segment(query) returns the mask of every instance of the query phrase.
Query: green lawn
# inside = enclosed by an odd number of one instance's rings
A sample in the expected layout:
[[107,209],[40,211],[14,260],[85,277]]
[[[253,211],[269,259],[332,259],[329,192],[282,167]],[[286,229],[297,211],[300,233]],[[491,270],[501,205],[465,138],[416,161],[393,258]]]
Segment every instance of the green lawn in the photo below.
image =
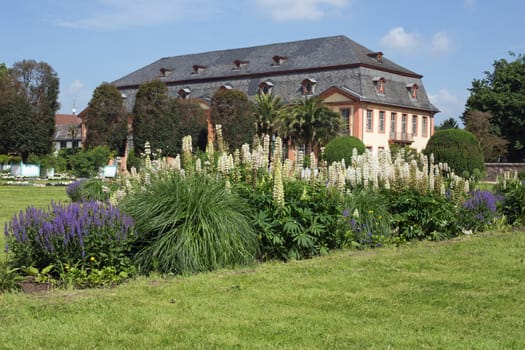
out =
[[[157,277],[141,278],[112,289],[84,290],[60,290],[38,295],[10,294],[0,295],[0,349],[7,349],[247,349],[525,349],[525,233],[520,231],[490,233],[437,243],[425,242],[367,251],[340,251],[321,258],[287,263],[268,263],[237,271],[225,270],[193,276],[164,278]],[[32,203],[33,196],[28,196],[26,204]]]

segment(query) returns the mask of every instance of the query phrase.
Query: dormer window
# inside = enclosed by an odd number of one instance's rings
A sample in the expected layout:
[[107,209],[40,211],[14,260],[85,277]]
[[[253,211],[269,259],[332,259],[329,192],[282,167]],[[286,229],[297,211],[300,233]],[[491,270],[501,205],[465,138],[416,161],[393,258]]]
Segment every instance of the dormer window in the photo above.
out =
[[173,71],[173,69],[161,68],[160,69],[160,76],[161,78],[169,76]]
[[183,88],[178,91],[178,94],[181,99],[188,99],[190,95],[191,91],[191,89],[187,87],[185,88]]
[[247,66],[249,63],[249,61],[237,60],[236,60],[232,63],[234,63],[234,66],[232,70],[238,70],[245,66]]
[[233,88],[233,86],[229,83],[227,83],[220,86],[221,91],[222,90],[232,90]]
[[199,65],[193,65],[193,69],[192,74],[199,74],[203,72],[204,72],[204,71],[206,67],[207,66]]
[[374,52],[366,54],[370,57],[374,58],[377,62],[382,63],[383,63],[383,52],[379,52]]
[[406,85],[408,92],[409,90],[410,98],[414,99],[418,99],[417,98],[418,85],[416,84],[408,84]]
[[309,78],[305,79],[304,79],[301,84],[302,86],[302,94],[306,96],[309,95],[313,95],[315,92],[315,87],[317,83],[315,79]]
[[273,63],[272,61],[272,66],[277,67],[285,63],[287,59],[287,57],[283,56],[276,55],[272,57]]
[[385,94],[385,79],[382,77],[377,77],[373,79],[373,80],[376,87],[376,93],[379,94]]
[[264,81],[259,84],[259,93],[262,94],[266,95],[271,94],[274,84],[270,81]]

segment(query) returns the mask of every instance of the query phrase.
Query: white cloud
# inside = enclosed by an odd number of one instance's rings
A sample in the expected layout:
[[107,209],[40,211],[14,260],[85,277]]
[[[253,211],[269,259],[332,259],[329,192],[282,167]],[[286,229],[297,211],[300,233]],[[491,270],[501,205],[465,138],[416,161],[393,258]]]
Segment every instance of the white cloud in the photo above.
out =
[[75,80],[69,87],[68,91],[70,95],[74,96],[77,95],[80,90],[84,87],[83,83],[79,80]]
[[61,26],[75,28],[100,29],[120,29],[137,26],[148,26],[161,24],[179,20],[187,16],[199,13],[203,13],[205,9],[210,7],[202,3],[208,0],[97,0],[94,11],[82,18],[73,20],[62,20],[57,23]]
[[262,10],[269,13],[273,19],[277,21],[296,20],[318,20],[325,16],[327,9],[339,9],[343,8],[349,4],[350,0],[255,0],[256,5]]
[[431,51],[434,53],[445,53],[451,50],[451,41],[449,38],[448,34],[443,32],[438,32],[433,35],[432,40],[432,44]]
[[464,0],[464,3],[467,8],[472,9],[476,6],[476,4],[477,0]]
[[406,50],[413,50],[421,46],[421,40],[419,34],[415,33],[411,33],[407,32],[404,28],[399,26],[392,29],[381,39],[381,44],[389,48],[395,49]]
[[423,53],[441,54],[450,52],[452,49],[452,41],[448,34],[444,32],[438,32],[433,35],[431,40],[416,32],[408,32],[403,27],[399,26],[389,30],[387,34],[380,40],[380,44],[384,47],[394,51],[406,52],[410,54],[417,50]]
[[446,89],[441,89],[435,94],[429,94],[429,98],[433,105],[434,105],[442,112],[438,115],[444,118],[454,117],[455,118],[460,116],[464,111],[465,107],[465,101],[463,101],[457,96],[452,94]]

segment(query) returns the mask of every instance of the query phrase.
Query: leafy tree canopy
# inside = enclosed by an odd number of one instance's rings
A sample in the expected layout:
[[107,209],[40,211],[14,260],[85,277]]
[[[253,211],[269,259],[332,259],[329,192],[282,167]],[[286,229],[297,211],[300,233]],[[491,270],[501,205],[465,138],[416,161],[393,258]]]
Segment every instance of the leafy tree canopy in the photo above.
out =
[[182,152],[182,138],[191,134],[194,148],[205,149],[207,138],[207,125],[206,114],[199,105],[189,100],[184,100],[170,97],[166,85],[162,82],[157,80],[142,84],[138,90],[133,111],[133,130],[134,142],[137,153],[143,152],[145,143],[149,142],[152,149],[161,149],[163,155],[174,156]]
[[494,126],[490,121],[492,116],[489,112],[471,111],[464,116],[465,126],[465,130],[466,130],[472,133],[478,138],[484,157],[485,161],[491,162],[497,162],[506,158],[506,156],[508,141],[501,137],[497,136],[498,133]]
[[245,143],[251,143],[255,134],[255,117],[253,113],[253,105],[248,99],[246,94],[238,90],[219,89],[212,97],[211,106],[211,121],[214,126],[218,124],[222,125],[224,140],[226,140],[231,148],[240,148]]
[[116,151],[120,154],[123,154],[128,130],[127,121],[127,113],[123,104],[121,92],[115,86],[109,83],[103,83],[96,88],[90,101],[86,113],[86,119],[87,131],[85,144],[89,148],[97,146],[108,146],[112,151]]
[[276,122],[276,127],[281,138],[289,138],[294,145],[305,145],[307,155],[312,151],[317,152],[322,145],[326,145],[329,141],[338,135],[342,127],[342,119],[339,113],[333,111],[322,103],[321,99],[317,97],[305,98],[297,101],[282,110]]
[[525,57],[521,54],[509,53],[515,59],[511,61],[503,59],[493,62],[493,72],[485,71],[485,78],[481,79],[475,79],[472,83],[471,94],[467,101],[467,108],[461,119],[465,122],[468,114],[472,117],[477,115],[472,113],[473,111],[490,112],[490,122],[493,126],[497,136],[503,137],[508,141],[507,148],[509,161],[523,161],[525,158],[525,126]]
[[459,127],[458,123],[457,122],[454,118],[451,117],[443,121],[436,129],[440,130],[449,129],[458,129]]
[[2,105],[0,115],[2,127],[0,131],[0,148],[7,152],[19,153],[25,162],[30,152],[39,155],[50,153],[53,148],[53,140],[55,128],[55,114],[59,107],[58,99],[59,87],[59,81],[56,73],[51,66],[44,62],[37,62],[33,60],[26,60],[15,63],[11,69],[7,69],[4,64],[0,64],[0,100]]

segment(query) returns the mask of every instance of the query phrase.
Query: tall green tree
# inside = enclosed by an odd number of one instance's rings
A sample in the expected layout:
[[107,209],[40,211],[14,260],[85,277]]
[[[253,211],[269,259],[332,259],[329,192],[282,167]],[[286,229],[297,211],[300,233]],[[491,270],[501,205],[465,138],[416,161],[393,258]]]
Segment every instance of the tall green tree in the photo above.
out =
[[307,155],[313,151],[317,154],[321,146],[325,145],[332,139],[338,135],[342,127],[342,120],[340,114],[332,110],[325,106],[319,97],[300,99],[280,112],[275,124],[279,135],[283,138],[289,138],[294,146],[305,145]]
[[206,149],[208,134],[208,126],[207,115],[200,105],[191,100],[189,100],[174,98],[171,102],[172,110],[175,117],[176,125],[176,132],[175,136],[177,153],[182,152],[182,138],[188,135],[192,136],[193,149],[199,149],[203,151]]
[[133,134],[134,146],[138,154],[144,151],[144,146],[146,142],[150,143],[152,149],[162,149],[163,153],[169,155],[175,151],[175,143],[174,136],[176,127],[174,119],[171,114],[168,90],[165,84],[159,80],[155,80],[141,84],[137,92],[135,103],[132,113],[133,119]]
[[182,152],[182,137],[191,135],[194,148],[205,149],[207,138],[207,124],[206,115],[200,106],[190,100],[185,100],[170,97],[166,85],[162,82],[157,80],[145,83],[140,86],[136,96],[135,104],[133,110],[133,134],[135,147],[138,153],[144,151],[144,143],[149,142],[152,149],[161,149],[164,155],[173,156]]
[[489,112],[472,111],[464,115],[465,129],[473,134],[478,138],[485,161],[492,162],[497,162],[506,158],[507,147],[508,143],[504,138],[498,136],[494,126],[490,121],[492,116]]
[[35,140],[35,133],[33,120],[34,114],[31,106],[23,94],[19,94],[18,84],[10,72],[5,72],[0,78],[0,154],[17,153],[21,155],[23,161],[26,161],[30,153],[36,153],[34,148]]
[[253,105],[248,99],[246,94],[238,90],[219,89],[212,97],[211,106],[211,121],[213,125],[221,124],[225,140],[232,149],[239,148],[245,143],[251,143],[255,134],[255,118],[253,112]]
[[25,60],[14,64],[9,70],[3,63],[0,67],[0,153],[17,153],[21,155],[23,161],[27,161],[29,154],[43,155],[51,152],[53,148],[53,141],[55,126],[55,114],[59,106],[57,101],[58,95],[58,79],[56,73],[47,63],[30,60]]
[[87,131],[85,145],[89,148],[97,146],[108,146],[112,151],[116,151],[119,155],[124,153],[126,139],[128,132],[127,117],[127,113],[123,104],[122,95],[118,89],[113,85],[109,83],[103,83],[95,89],[86,111],[86,123]]
[[256,120],[256,133],[259,135],[265,134],[269,135],[273,135],[274,131],[274,125],[276,121],[280,111],[283,106],[282,100],[277,96],[270,94],[260,94],[255,97],[254,113]]
[[510,53],[514,60],[510,61],[503,59],[493,62],[493,72],[485,72],[485,77],[482,79],[475,79],[472,83],[471,94],[467,101],[466,110],[462,117],[464,122],[467,115],[473,111],[490,112],[491,114],[490,122],[493,126],[498,136],[503,137],[508,141],[507,148],[509,161],[523,161],[525,158],[525,131],[525,55]]
[[436,129],[437,130],[454,129],[458,129],[459,127],[458,123],[457,122],[454,118],[451,117],[443,121]]

